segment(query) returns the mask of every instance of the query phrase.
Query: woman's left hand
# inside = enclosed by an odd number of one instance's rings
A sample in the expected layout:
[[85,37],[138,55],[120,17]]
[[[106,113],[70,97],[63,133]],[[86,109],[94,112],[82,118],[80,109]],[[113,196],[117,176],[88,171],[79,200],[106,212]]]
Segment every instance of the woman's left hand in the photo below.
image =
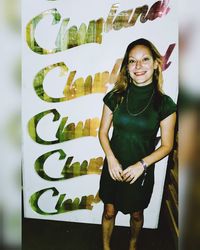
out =
[[137,162],[137,163],[128,167],[123,171],[121,177],[122,175],[123,181],[130,182],[130,184],[132,184],[141,176],[144,171],[144,169],[142,165],[140,164],[142,163]]

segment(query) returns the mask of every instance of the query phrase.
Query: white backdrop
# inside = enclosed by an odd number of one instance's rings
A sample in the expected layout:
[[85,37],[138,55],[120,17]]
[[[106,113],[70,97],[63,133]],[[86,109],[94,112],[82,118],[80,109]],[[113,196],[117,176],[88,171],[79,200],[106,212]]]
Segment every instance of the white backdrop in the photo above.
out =
[[[168,60],[172,64],[163,72],[164,78],[164,91],[176,102],[178,87],[178,58],[177,53],[178,49],[177,14],[176,1],[160,1],[159,3],[170,7],[169,12],[165,15],[144,23],[140,22],[139,17],[134,26],[104,32],[105,22],[102,31],[102,41],[84,44],[70,48],[57,44],[56,39],[64,18],[68,23],[66,30],[73,26],[79,27],[84,23],[87,27],[91,20],[96,20],[102,18],[106,21],[112,5],[116,5],[116,13],[113,19],[122,11],[138,8],[147,5],[149,9],[157,1],[149,0],[142,1],[138,0],[126,0],[120,1],[108,0],[104,1],[100,0],[61,0],[57,1],[33,0],[22,0],[23,63],[22,114],[23,138],[23,175],[24,207],[25,217],[32,218],[90,223],[100,224],[103,204],[94,198],[98,191],[100,170],[93,173],[77,176],[74,171],[71,179],[67,174],[64,178],[61,173],[67,158],[74,156],[72,163],[77,162],[81,163],[85,160],[89,163],[91,159],[96,159],[92,164],[97,164],[102,161],[104,155],[96,135],[98,131],[98,120],[100,120],[103,104],[102,99],[105,94],[113,85],[109,83],[90,94],[85,95],[83,91],[78,94],[81,88],[78,84],[73,96],[67,97],[62,93],[71,74],[76,71],[72,83],[79,78],[85,79],[90,75],[94,81],[95,74],[106,72],[111,73],[117,59],[122,58],[129,43],[136,39],[143,37],[153,42],[163,56],[171,44],[176,44]],[[167,158],[156,164],[154,192],[149,206],[145,211],[144,227],[151,228],[157,227],[165,177]],[[66,125],[72,123],[76,126],[81,121],[85,124],[85,120],[97,118],[96,127],[91,131],[94,121],[90,123],[90,133],[83,137],[79,136],[81,129],[71,130],[72,138],[60,140],[56,137],[56,133],[63,117],[68,117]],[[38,89],[34,90],[34,81],[36,76],[42,69],[63,62],[69,71],[56,67],[50,70],[44,77],[43,87],[46,94],[51,97],[56,98],[66,97],[64,101],[58,99],[53,103],[51,98],[43,100],[37,95],[40,90],[42,73],[37,79]],[[44,165],[44,171],[38,174],[35,168],[35,161],[42,155],[55,150],[61,150],[67,155],[61,160],[58,152],[49,156]],[[53,122],[53,114],[44,115],[38,123],[36,132],[34,128],[34,118],[37,114],[53,109],[57,110],[60,116],[57,120]],[[129,217],[119,213],[115,224],[125,226],[129,226]],[[83,209],[75,206],[78,197],[80,201],[83,196],[88,196],[87,205],[92,205]],[[38,199],[38,208],[36,208],[37,192],[47,189]],[[44,50],[36,51],[36,45],[30,37],[34,37],[36,42]],[[33,19],[42,13],[41,19],[38,23]],[[35,133],[45,142],[41,142],[35,138]],[[56,204],[59,198],[63,198],[60,205]],[[53,17],[58,19],[53,26]],[[53,197],[53,188],[58,191]],[[44,172],[51,178],[45,179]],[[52,178],[62,178],[62,180],[52,180]],[[67,200],[68,206],[62,203]],[[70,200],[72,201],[69,209]]]

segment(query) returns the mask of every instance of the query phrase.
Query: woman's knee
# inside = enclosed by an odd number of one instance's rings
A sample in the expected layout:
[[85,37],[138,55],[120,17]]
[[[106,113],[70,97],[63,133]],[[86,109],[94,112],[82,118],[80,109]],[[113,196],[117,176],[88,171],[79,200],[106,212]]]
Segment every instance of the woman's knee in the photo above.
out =
[[104,207],[104,212],[103,214],[105,219],[110,220],[116,217],[117,213],[117,211],[114,206],[115,205],[109,204],[105,204]]
[[135,221],[142,221],[143,219],[143,211],[136,211],[138,212],[133,212],[131,215],[131,219]]

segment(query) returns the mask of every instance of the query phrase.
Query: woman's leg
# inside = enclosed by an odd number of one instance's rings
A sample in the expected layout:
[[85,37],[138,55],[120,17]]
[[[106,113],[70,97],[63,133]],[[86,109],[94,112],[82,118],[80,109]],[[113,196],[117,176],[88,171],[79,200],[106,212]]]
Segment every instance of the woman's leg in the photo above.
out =
[[142,228],[144,219],[143,214],[143,209],[142,211],[134,212],[131,214],[130,220],[131,234],[130,245],[129,250],[136,250],[136,245],[139,234]]
[[105,204],[102,218],[102,224],[103,242],[103,250],[110,250],[110,240],[112,233],[115,222],[115,220],[117,213],[116,209],[115,209],[113,204]]

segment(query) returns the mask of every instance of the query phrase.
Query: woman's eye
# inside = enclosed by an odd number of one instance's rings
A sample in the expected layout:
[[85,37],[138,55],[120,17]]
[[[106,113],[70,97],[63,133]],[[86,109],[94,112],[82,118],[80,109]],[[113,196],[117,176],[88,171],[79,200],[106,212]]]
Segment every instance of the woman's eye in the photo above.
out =
[[142,60],[145,62],[149,61],[151,59],[147,57],[146,57]]
[[129,59],[129,63],[131,63],[131,64],[136,62],[134,61],[136,60],[131,59],[130,61]]

